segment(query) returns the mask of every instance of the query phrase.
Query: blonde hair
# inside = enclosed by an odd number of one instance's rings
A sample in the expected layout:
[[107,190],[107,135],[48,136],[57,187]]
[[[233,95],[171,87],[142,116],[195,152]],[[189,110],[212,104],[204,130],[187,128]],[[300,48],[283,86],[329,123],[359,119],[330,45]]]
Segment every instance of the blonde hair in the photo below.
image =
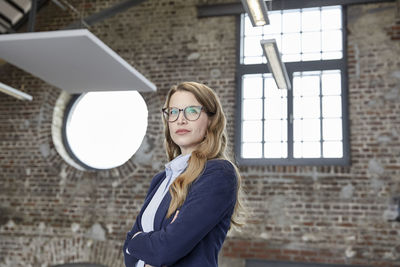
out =
[[[241,177],[237,167],[225,154],[225,150],[227,146],[226,121],[219,98],[211,88],[203,84],[192,82],[185,82],[171,87],[168,93],[164,107],[169,107],[170,100],[173,94],[179,91],[184,91],[192,93],[200,104],[204,107],[206,113],[209,117],[210,122],[207,130],[205,139],[200,143],[196,150],[192,152],[191,156],[188,162],[188,166],[184,172],[177,177],[170,187],[169,191],[172,197],[167,214],[169,218],[178,208],[182,206],[186,198],[190,186],[201,174],[205,167],[207,160],[214,159],[221,159],[228,160],[233,166],[236,173],[237,179],[236,202],[233,215],[230,222],[236,226],[243,226],[239,219],[239,215],[243,209],[241,201],[242,188],[241,185]],[[171,137],[167,121],[163,116],[166,153],[170,161],[181,154],[180,147],[174,143]]]

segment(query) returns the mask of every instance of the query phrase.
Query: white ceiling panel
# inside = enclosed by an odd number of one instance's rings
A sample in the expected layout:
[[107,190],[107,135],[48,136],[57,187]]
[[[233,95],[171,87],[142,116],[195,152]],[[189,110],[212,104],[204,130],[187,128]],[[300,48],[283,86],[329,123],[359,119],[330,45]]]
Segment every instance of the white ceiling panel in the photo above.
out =
[[40,78],[50,84],[71,93],[80,93],[92,91],[118,91],[135,90],[145,92],[156,91],[156,86],[152,83],[94,35],[84,28],[77,30],[71,30],[44,32],[10,34],[0,35],[0,57],[12,64]]

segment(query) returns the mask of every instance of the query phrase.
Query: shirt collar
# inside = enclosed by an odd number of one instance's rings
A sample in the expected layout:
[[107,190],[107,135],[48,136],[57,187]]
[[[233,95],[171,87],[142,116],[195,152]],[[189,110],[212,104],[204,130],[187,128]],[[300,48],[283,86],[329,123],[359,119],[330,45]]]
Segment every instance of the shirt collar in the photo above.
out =
[[172,171],[172,173],[175,173],[183,171],[187,166],[187,163],[191,155],[191,154],[182,155],[182,154],[180,155],[171,161],[164,165],[167,171]]

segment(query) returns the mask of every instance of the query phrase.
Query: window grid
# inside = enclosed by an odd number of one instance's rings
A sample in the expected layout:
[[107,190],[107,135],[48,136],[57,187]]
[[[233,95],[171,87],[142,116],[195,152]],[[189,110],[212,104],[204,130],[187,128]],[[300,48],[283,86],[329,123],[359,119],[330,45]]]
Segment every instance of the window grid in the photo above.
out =
[[[288,90],[286,97],[286,107],[287,111],[285,120],[286,124],[286,155],[280,158],[268,157],[267,136],[265,125],[269,118],[265,112],[268,104],[268,100],[265,94],[267,89],[264,81],[263,84],[263,95],[261,96],[262,114],[261,118],[262,122],[261,147],[261,157],[243,157],[243,153],[242,131],[237,136],[237,152],[239,156],[238,161],[239,164],[253,165],[254,164],[301,165],[308,164],[314,165],[329,164],[338,165],[348,164],[349,160],[348,140],[347,131],[347,123],[344,119],[347,115],[346,100],[342,98],[347,93],[346,84],[345,44],[345,17],[342,13],[340,23],[337,23],[343,28],[339,30],[341,35],[340,42],[340,57],[326,60],[322,55],[318,60],[310,60],[308,61],[301,59],[297,62],[288,62],[287,60],[285,64],[288,71],[289,78],[292,80],[296,73],[304,73],[312,71],[320,73],[319,77],[318,96],[318,124],[319,130],[318,149],[319,157],[304,157],[298,158],[294,157],[294,139],[295,141],[293,122],[295,119],[293,115],[294,99],[293,90]],[[265,58],[261,56],[263,62],[257,62],[257,64],[248,64],[244,62],[245,54],[245,37],[250,35],[246,33],[246,26],[244,22],[246,15],[241,14],[241,20],[238,20],[238,44],[240,44],[238,63],[238,75],[242,78],[247,75],[259,75],[263,81],[269,74]],[[333,70],[339,73],[340,81],[339,92],[332,96],[324,92],[323,78],[322,74]],[[340,104],[339,111],[341,112],[339,117],[331,118],[333,112],[325,111],[325,106],[332,98]],[[337,125],[340,130],[340,134],[326,134],[326,129],[332,129],[333,125]],[[340,153],[341,157],[327,153],[326,149],[331,149],[338,145],[342,147],[334,153]],[[261,27],[258,34],[260,39],[266,36],[265,29]],[[337,6],[333,7],[323,8],[318,7],[319,12],[324,9],[329,10],[337,8]],[[319,53],[323,53],[322,40],[322,34],[320,34],[320,40],[321,44]],[[242,82],[237,85],[243,94]],[[322,26],[322,16],[320,16],[320,23]],[[302,43],[301,52],[305,50]],[[237,99],[243,99],[239,94]],[[343,11],[340,6],[339,11]],[[261,47],[258,41],[257,45]]]
[[[295,147],[299,146],[303,148],[305,143],[310,142],[318,142],[320,147],[318,158],[329,158],[323,149],[325,145],[330,142],[343,142],[342,129],[332,129],[332,123],[328,124],[329,120],[333,120],[338,119],[342,120],[343,116],[340,101],[333,105],[329,105],[328,102],[324,103],[324,98],[341,97],[341,94],[337,95],[333,94],[329,95],[324,93],[323,88],[327,86],[322,82],[322,78],[325,77],[339,74],[339,80],[335,80],[338,85],[341,83],[341,76],[340,71],[323,71],[315,72],[299,72],[294,74],[294,91],[304,90],[304,86],[303,79],[309,77],[318,77],[318,92],[314,95],[305,95],[302,91],[295,93],[294,98],[296,100],[294,106],[294,116],[295,134],[301,130],[300,138],[298,133],[293,139]],[[318,97],[318,114],[312,115],[299,114],[299,113],[296,109],[300,106],[306,106],[304,100],[311,97]],[[319,120],[319,135],[317,139],[304,139],[304,130],[307,120]],[[336,139],[331,140],[325,131],[325,125],[330,125],[331,131],[336,137]],[[299,157],[299,152],[295,151],[293,155],[296,158],[301,158],[305,156],[302,152]],[[342,152],[338,152],[336,157],[342,157]],[[331,113],[331,115],[323,115],[324,111],[327,111],[324,113]],[[312,102],[307,102],[308,106],[312,106]],[[300,125],[300,127],[296,127],[296,125]],[[311,123],[309,126],[311,129]]]
[[[271,24],[260,27],[252,27],[247,13],[242,15],[243,24],[243,29],[241,37],[243,41],[242,43],[241,64],[252,64],[267,63],[259,44],[260,39],[276,39],[279,50],[282,52],[282,58],[284,62],[309,61],[313,60],[334,59],[342,58],[343,54],[343,49],[341,39],[342,32],[341,13],[341,6],[309,8],[274,11],[269,12]],[[304,28],[304,14],[310,13],[317,11],[319,19],[318,27],[314,29]],[[290,29],[285,32],[284,23],[284,17],[291,13],[298,14],[298,21],[292,24],[299,25],[297,30]],[[341,22],[336,25],[326,26],[324,28],[323,13],[330,13],[339,12],[338,20]],[[304,46],[305,36],[318,34],[319,44],[318,50],[305,50],[311,43],[315,43],[315,37],[308,40],[308,46]],[[287,43],[293,44],[294,42],[298,42],[298,52],[286,53]],[[328,33],[332,34],[336,30],[337,36],[329,41],[322,38]],[[325,46],[328,44],[336,44],[336,50]],[[299,36],[291,41],[285,39],[289,39],[290,35],[295,35]],[[274,24],[279,23],[279,33],[275,28]],[[251,49],[245,48],[251,43]],[[274,18],[279,16],[279,22]],[[274,30],[268,30],[272,28]]]
[[[251,74],[243,76],[243,84],[242,88],[246,87],[250,90],[254,91],[257,86],[254,86],[254,80],[258,80],[259,100],[261,101],[251,103],[251,108],[249,108],[249,101],[253,100],[257,100],[256,95],[242,91],[242,104],[243,108],[242,115],[242,131],[243,135],[242,142],[243,151],[242,156],[251,158],[253,157],[268,158],[267,151],[271,157],[278,158],[287,158],[287,131],[288,127],[287,114],[287,91],[282,90],[278,90],[271,74]],[[251,121],[261,123],[260,138],[255,140],[251,138],[249,132],[253,132],[255,129],[251,129],[250,125]],[[247,152],[251,146],[257,144],[260,146],[261,150],[258,157],[256,152],[251,155]],[[266,148],[272,146],[279,147],[279,153],[272,154]],[[261,111],[260,118],[253,116],[257,109],[253,107],[259,103],[259,110]],[[280,106],[275,103],[279,101],[285,104]],[[267,139],[267,135],[274,136],[270,139]],[[269,127],[271,124],[275,125],[275,128]],[[249,82],[249,80],[253,80],[253,83]],[[285,147],[284,151],[281,150]]]

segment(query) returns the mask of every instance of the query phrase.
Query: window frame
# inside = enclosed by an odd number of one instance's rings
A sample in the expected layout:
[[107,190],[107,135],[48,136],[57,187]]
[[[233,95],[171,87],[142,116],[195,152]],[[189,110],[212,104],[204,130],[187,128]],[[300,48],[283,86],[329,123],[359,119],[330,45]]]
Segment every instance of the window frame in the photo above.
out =
[[[242,76],[248,74],[259,74],[270,73],[267,64],[241,64],[241,56],[242,42],[241,37],[242,27],[241,18],[243,13],[236,16],[236,105],[235,146],[235,156],[238,165],[318,165],[331,165],[348,166],[350,162],[349,122],[348,101],[348,83],[347,50],[347,9],[346,5],[341,5],[342,9],[342,50],[343,54],[342,59],[309,61],[291,62],[285,62],[286,67],[290,81],[293,85],[293,72],[311,71],[340,70],[342,79],[341,80],[342,129],[343,154],[342,158],[293,158],[293,123],[289,121],[293,113],[293,89],[287,91],[287,103],[288,125],[287,130],[288,154],[288,158],[242,158]],[[325,6],[316,4],[297,8],[305,8]],[[281,10],[292,9],[293,7],[284,8]]]

